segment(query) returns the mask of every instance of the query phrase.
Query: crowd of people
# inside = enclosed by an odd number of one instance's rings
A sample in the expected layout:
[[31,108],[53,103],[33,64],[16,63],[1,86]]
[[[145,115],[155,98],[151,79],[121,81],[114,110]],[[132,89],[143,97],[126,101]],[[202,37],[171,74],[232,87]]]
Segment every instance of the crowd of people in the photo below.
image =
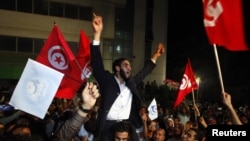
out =
[[[177,108],[167,107],[162,107],[158,104],[158,115],[157,119],[151,120],[148,116],[147,108],[142,102],[137,88],[143,80],[156,66],[157,59],[164,53],[165,49],[163,44],[159,43],[151,58],[137,74],[133,76],[130,74],[132,69],[128,58],[120,58],[114,61],[112,67],[113,72],[105,71],[103,63],[100,48],[101,35],[103,28],[102,17],[97,15],[93,14],[92,26],[94,31],[93,38],[91,45],[91,64],[93,71],[93,75],[97,83],[87,82],[84,84],[79,96],[80,100],[76,103],[72,100],[54,99],[50,106],[44,119],[40,119],[22,111],[13,109],[0,111],[1,115],[0,120],[0,140],[13,141],[29,141],[33,140],[40,141],[206,141],[206,129],[211,125],[238,125],[249,124],[250,110],[247,105],[239,110],[236,109],[231,102],[231,95],[225,92],[221,94],[222,98],[221,102],[224,104],[221,110],[216,103],[207,105],[203,104],[188,104],[183,101]],[[7,100],[2,104],[8,104]]]

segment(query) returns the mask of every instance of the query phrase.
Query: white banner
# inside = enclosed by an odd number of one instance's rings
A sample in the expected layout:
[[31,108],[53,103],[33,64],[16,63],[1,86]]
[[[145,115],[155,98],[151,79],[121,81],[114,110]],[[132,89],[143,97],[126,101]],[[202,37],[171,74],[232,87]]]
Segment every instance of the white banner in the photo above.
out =
[[150,120],[154,120],[154,119],[158,118],[158,114],[157,105],[155,98],[154,98],[148,108],[148,113]]
[[64,74],[46,66],[42,64],[31,59],[28,59],[27,63],[24,69],[16,87],[13,93],[9,104],[15,107],[15,108],[23,111],[43,119],[54,97],[59,86],[64,75]]

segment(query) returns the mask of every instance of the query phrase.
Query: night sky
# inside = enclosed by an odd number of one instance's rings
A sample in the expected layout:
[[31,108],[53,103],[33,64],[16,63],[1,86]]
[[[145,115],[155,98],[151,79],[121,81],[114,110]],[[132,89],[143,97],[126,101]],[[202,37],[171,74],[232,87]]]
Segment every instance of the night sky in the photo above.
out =
[[[195,74],[201,78],[202,83],[200,86],[200,93],[204,93],[204,96],[209,95],[211,99],[218,99],[221,91],[219,80],[218,70],[216,65],[215,54],[212,46],[208,42],[208,40],[203,23],[203,17],[202,0],[193,0],[189,1],[183,0],[170,0],[169,3],[168,32],[167,55],[167,68],[166,77],[173,80],[180,82],[182,78],[187,60],[188,56],[190,58],[192,67]],[[245,93],[241,95],[247,97],[250,93],[250,64],[250,51],[242,52],[232,52],[225,50],[222,46],[217,48],[225,91],[236,94]],[[236,87],[241,87],[241,89],[237,91],[233,91],[231,90]]]

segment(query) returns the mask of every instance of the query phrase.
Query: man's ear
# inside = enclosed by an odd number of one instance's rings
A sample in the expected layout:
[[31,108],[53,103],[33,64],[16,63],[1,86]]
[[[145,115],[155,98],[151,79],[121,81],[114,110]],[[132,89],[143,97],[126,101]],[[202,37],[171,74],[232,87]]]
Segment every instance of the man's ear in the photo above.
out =
[[116,71],[119,72],[120,71],[120,67],[119,66],[115,66]]

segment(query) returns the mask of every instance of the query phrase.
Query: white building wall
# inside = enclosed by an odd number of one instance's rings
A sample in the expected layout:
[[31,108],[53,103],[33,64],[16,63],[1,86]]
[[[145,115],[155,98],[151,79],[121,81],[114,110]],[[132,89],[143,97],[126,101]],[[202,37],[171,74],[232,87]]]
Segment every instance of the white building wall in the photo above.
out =
[[[88,21],[71,19],[43,15],[27,13],[19,12],[4,10],[0,9],[1,16],[0,17],[0,34],[3,35],[37,38],[47,39],[48,36],[53,27],[54,22],[56,22],[64,36],[67,41],[71,41],[78,42],[79,38],[80,29],[83,29],[90,38],[92,38],[93,31],[91,26],[91,22]],[[84,1],[74,0],[69,1],[73,4],[77,3],[83,5],[88,6],[92,5],[95,11],[103,16],[104,20],[105,26],[102,36],[104,38],[114,38],[114,22],[115,6],[113,3],[109,3],[102,1],[94,0],[96,1],[90,1],[86,0]],[[67,0],[56,0],[63,2]]]
[[[135,19],[134,24],[134,41],[133,54],[135,57],[133,61],[133,73],[137,72],[143,67],[145,58],[144,56],[145,46],[144,38],[145,38],[146,8],[146,1],[144,0],[135,0],[135,8],[136,6],[134,18]],[[168,17],[167,13],[168,5],[168,1],[166,0],[154,0],[153,22],[153,33],[154,39],[152,43],[152,54],[156,50],[158,43],[161,42],[165,44],[165,47],[167,43],[167,21]],[[145,78],[144,82],[156,80],[157,84],[162,84],[166,77],[165,75],[166,73],[166,59],[167,47],[166,47],[165,54],[158,59],[157,61],[157,65],[156,67],[150,75]]]
[[143,67],[145,58],[144,54],[145,50],[145,39],[144,41],[145,35],[145,31],[146,13],[146,1],[144,0],[135,0],[135,7],[136,7],[134,11],[134,26],[133,43],[133,57],[134,55],[132,67],[133,67],[133,74],[137,73],[142,67]]
[[[69,19],[57,17],[34,14],[19,12],[4,10],[0,9],[1,16],[0,17],[0,35],[5,35],[22,37],[26,37],[46,39],[51,31],[55,21],[58,24],[60,29],[64,36],[67,41],[78,42],[80,29],[83,29],[92,40],[92,31],[91,22],[88,21]],[[135,56],[132,66],[133,68],[133,73],[137,72],[143,67],[145,58],[144,55],[145,44],[144,39],[145,35],[146,9],[146,0],[135,0],[134,27],[133,55]],[[115,19],[115,5],[124,6],[125,0],[121,0],[120,2],[112,0],[73,0],[69,1],[65,0],[57,0],[55,1],[68,2],[74,4],[79,3],[77,4],[88,6],[92,5],[96,13],[103,16],[104,22],[104,28],[102,38],[114,39]],[[154,36],[152,52],[156,49],[158,42],[162,42],[166,44],[167,42],[167,0],[154,0],[154,11],[153,20],[154,18],[153,27],[153,32]],[[146,77],[145,82],[148,81],[156,80],[158,84],[161,84],[165,78],[166,66],[166,52],[157,62],[157,66],[154,70],[150,75]]]

